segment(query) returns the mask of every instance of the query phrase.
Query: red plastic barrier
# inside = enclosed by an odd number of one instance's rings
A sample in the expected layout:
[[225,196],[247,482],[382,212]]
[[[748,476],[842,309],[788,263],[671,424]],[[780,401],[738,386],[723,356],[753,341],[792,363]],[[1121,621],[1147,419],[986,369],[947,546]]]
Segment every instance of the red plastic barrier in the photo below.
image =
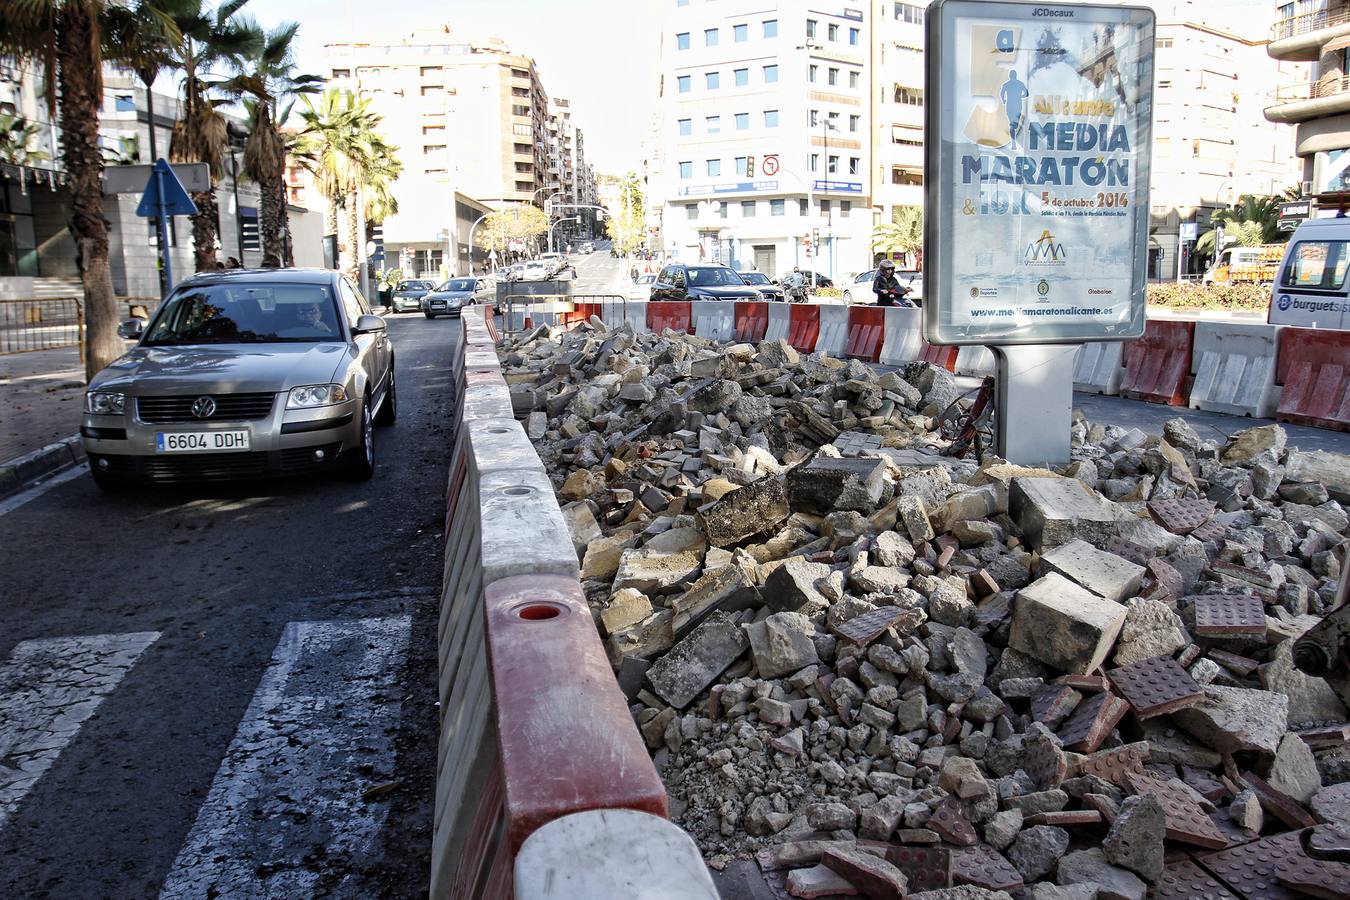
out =
[[919,359],[930,364],[944,368],[954,373],[959,350],[958,346],[945,346],[933,345],[923,341]]
[[1124,352],[1124,374],[1121,385],[1121,395],[1150,402],[1177,406],[1187,406],[1189,397],[1194,329],[1194,322],[1149,320],[1144,337],[1126,344]]
[[739,342],[750,342],[757,343],[763,340],[767,331],[768,319],[768,304],[764,302],[735,302],[735,340]]
[[1276,382],[1284,385],[1276,415],[1278,421],[1350,432],[1350,332],[1287,327],[1280,332],[1277,359]]
[[845,349],[845,356],[872,362],[878,362],[884,335],[884,308],[872,306],[851,306],[848,312],[848,331]]
[[592,315],[603,316],[603,308],[601,303],[581,302],[575,303],[572,311],[560,313],[559,320],[561,324],[570,325],[578,323],[587,322]]
[[[535,829],[558,817],[587,810],[625,808],[667,817],[667,795],[614,678],[579,582],[560,576],[520,575],[497,580],[485,587],[487,633],[507,817],[507,844],[512,856]],[[558,763],[572,759],[578,765],[559,770]]]
[[800,352],[814,352],[819,336],[820,325],[818,305],[792,304],[790,308],[788,343]]
[[652,301],[647,304],[647,326],[653,333],[660,334],[668,328],[678,332],[694,334],[691,310],[691,304],[687,301]]
[[496,312],[494,306],[490,304],[485,306],[485,324],[490,336],[495,343],[501,340],[497,330],[495,320]]

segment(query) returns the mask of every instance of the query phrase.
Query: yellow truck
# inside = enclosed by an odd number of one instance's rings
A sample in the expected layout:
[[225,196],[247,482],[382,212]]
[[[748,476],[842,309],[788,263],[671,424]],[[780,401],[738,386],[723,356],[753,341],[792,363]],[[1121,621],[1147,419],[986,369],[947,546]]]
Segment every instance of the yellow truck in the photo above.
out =
[[1229,247],[1223,250],[1203,279],[1205,284],[1246,284],[1274,283],[1286,248],[1286,244],[1270,244],[1254,247]]

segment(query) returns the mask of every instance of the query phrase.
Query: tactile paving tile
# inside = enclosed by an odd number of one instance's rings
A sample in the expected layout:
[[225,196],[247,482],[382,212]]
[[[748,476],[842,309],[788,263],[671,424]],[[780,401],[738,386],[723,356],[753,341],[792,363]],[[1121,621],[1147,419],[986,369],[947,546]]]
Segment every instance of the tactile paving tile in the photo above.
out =
[[1213,661],[1241,677],[1249,676],[1259,667],[1260,663],[1253,659],[1226,651],[1212,649],[1207,652],[1207,656]]
[[1165,599],[1169,599],[1174,602],[1184,596],[1184,580],[1180,572],[1164,560],[1156,558],[1147,563],[1147,583],[1150,589],[1145,592],[1148,597],[1160,592]]
[[1125,775],[1131,772],[1143,773],[1148,756],[1146,745],[1132,744],[1117,748],[1098,752],[1078,759],[1074,767],[1074,777],[1092,775],[1122,787],[1126,786]]
[[[860,646],[865,646],[878,637],[888,628],[894,626],[903,634],[918,626],[924,614],[919,610],[896,607],[882,607],[854,617],[833,628],[838,635]],[[909,620],[908,628],[903,620]]]
[[1147,505],[1149,512],[1162,527],[1175,534],[1187,535],[1208,521],[1214,514],[1216,506],[1210,501],[1195,499],[1161,499],[1149,501]]
[[[1305,893],[1313,897],[1343,900],[1350,892],[1350,864],[1311,858],[1304,853],[1288,855],[1277,864],[1275,872],[1277,880],[1283,885]],[[1316,835],[1323,841],[1342,846],[1350,839],[1350,832],[1330,825],[1318,826]]]
[[1070,687],[1063,685],[1046,685],[1036,691],[1031,700],[1031,711],[1034,720],[1047,724],[1053,727],[1074,711],[1082,699],[1081,693]]
[[1065,752],[1048,737],[1042,737],[1024,744],[1024,749],[1021,760],[1021,767],[1036,785],[1039,790],[1049,790],[1057,787],[1067,778],[1068,762]]
[[1313,750],[1339,746],[1350,741],[1350,724],[1342,723],[1342,724],[1314,727],[1297,732],[1303,741]]
[[1192,860],[1187,859],[1168,864],[1159,880],[1153,885],[1147,896],[1152,900],[1241,900],[1238,896],[1229,891]]
[[1192,531],[1190,536],[1203,542],[1218,542],[1223,540],[1229,531],[1228,527],[1216,518],[1213,518]]
[[1130,708],[1128,702],[1108,692],[1104,692],[1093,696],[1079,705],[1058,732],[1065,749],[1080,753],[1092,753],[1097,749]]
[[1087,675],[1067,674],[1053,679],[1053,685],[1070,687],[1082,692],[1096,693],[1109,690],[1110,684],[1103,675]]
[[1218,637],[1239,636],[1264,637],[1267,631],[1267,625],[1264,605],[1258,598],[1251,596],[1213,595],[1202,595],[1195,598],[1195,634],[1205,637]]
[[949,842],[958,846],[973,846],[978,839],[975,831],[964,811],[961,803],[956,797],[948,797],[935,808],[927,826],[941,835]]
[[1217,560],[1211,563],[1211,572],[1234,578],[1258,588],[1273,590],[1276,586],[1270,573],[1222,560]]
[[909,892],[914,893],[948,888],[952,885],[953,871],[953,853],[945,848],[929,846],[899,845],[892,844],[886,848],[886,859],[902,871],[906,876]]
[[1032,814],[1024,820],[1026,825],[1032,826],[1039,825],[1064,826],[1087,825],[1100,824],[1103,820],[1103,815],[1097,809],[1082,809],[1075,810],[1050,811]]
[[1260,838],[1260,834],[1241,828],[1231,817],[1226,808],[1208,813],[1209,817],[1216,827],[1226,838],[1228,842],[1227,846],[1231,847],[1249,843]]
[[1275,873],[1280,862],[1292,854],[1300,854],[1298,832],[1291,832],[1263,840],[1196,857],[1198,863],[1225,886],[1246,900],[1298,900],[1302,895],[1280,884]]
[[[1020,872],[1001,854],[984,843],[954,851],[952,874],[954,885],[967,884],[993,891],[1012,890],[1022,886],[1024,882]],[[911,884],[910,891],[915,892]]]
[[1144,774],[1132,773],[1126,776],[1130,787],[1136,795],[1150,794],[1156,797],[1163,806],[1166,818],[1166,837],[1171,840],[1214,849],[1221,849],[1229,846],[1229,841],[1197,803],[1188,795],[1176,787],[1160,779]]
[[1211,803],[1218,804],[1227,792],[1226,787],[1217,779],[1206,770],[1191,766],[1183,765],[1181,771],[1183,781]]
[[1119,537],[1111,537],[1107,542],[1105,547],[1106,551],[1142,566],[1146,566],[1149,561],[1156,555],[1154,551],[1144,546]]
[[1203,689],[1177,661],[1169,656],[1160,656],[1139,661],[1107,672],[1107,677],[1130,704],[1137,718],[1143,720],[1199,704],[1205,697]]
[[1245,770],[1241,775],[1241,780],[1257,794],[1263,808],[1268,813],[1292,828],[1312,827],[1317,822],[1305,808],[1292,797],[1280,791],[1258,776]]

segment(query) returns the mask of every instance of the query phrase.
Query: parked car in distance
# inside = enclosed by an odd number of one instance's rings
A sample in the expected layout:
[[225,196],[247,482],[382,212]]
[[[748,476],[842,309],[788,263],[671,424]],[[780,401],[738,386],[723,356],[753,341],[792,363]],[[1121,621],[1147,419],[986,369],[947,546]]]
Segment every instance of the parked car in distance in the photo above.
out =
[[396,417],[395,353],[383,319],[370,313],[369,304],[342,274],[325,268],[208,271],[181,282],[148,321],[137,317],[121,324],[118,334],[139,343],[95,376],[87,389],[81,433],[94,481],[108,490],[131,480],[170,482],[294,475],[339,467],[358,480],[370,479],[375,465],[373,425],[392,424]]
[[652,287],[656,280],[656,274],[643,274],[638,276],[636,282],[632,283],[625,288],[625,295],[628,300],[641,301],[647,301],[651,299]]
[[581,245],[580,252],[583,254],[592,254],[595,248],[593,242],[586,242]]
[[549,264],[541,260],[531,260],[523,265],[520,276],[518,280],[525,281],[541,281],[548,280],[553,273]]
[[435,287],[434,281],[426,280],[410,280],[399,283],[392,296],[391,305],[391,311],[395,313],[407,311],[416,311],[421,309],[421,298]]
[[552,252],[548,252],[540,255],[537,261],[543,263],[547,271],[546,278],[551,278],[567,265],[563,254]]
[[721,265],[691,265],[679,263],[665,266],[657,276],[651,292],[651,299],[655,301],[708,300],[752,300],[761,299],[759,292],[744,282],[739,274],[729,267]]
[[766,301],[783,301],[785,297],[785,291],[781,286],[774,283],[763,273],[756,271],[738,273],[745,283],[759,292]]
[[495,293],[495,280],[490,275],[476,277],[461,277],[450,279],[423,297],[422,308],[426,318],[433,319],[439,315],[460,317],[463,307],[483,301],[490,301]]

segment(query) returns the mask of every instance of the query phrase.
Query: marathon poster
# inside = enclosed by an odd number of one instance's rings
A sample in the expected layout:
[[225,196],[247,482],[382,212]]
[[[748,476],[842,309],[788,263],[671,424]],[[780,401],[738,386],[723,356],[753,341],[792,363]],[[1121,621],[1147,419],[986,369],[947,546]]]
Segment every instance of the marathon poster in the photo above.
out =
[[1048,5],[950,0],[942,5],[939,97],[940,149],[938,164],[938,223],[936,264],[939,330],[952,342],[1031,343],[1062,340],[1121,339],[1142,334],[1147,246],[1149,151],[1151,145],[1154,18],[1148,9],[1073,4]]

